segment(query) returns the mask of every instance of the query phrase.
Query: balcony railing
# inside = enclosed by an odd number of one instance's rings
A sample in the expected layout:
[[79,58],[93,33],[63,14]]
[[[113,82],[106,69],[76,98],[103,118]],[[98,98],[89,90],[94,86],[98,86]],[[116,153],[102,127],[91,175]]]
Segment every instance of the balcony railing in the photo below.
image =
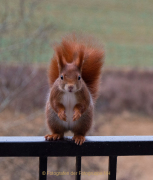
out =
[[81,156],[109,156],[108,180],[116,180],[117,160],[117,156],[125,156],[148,155],[153,155],[153,136],[87,136],[85,143],[81,146],[75,144],[71,139],[73,137],[67,137],[63,140],[53,141],[45,141],[44,138],[39,136],[35,137],[29,137],[31,136],[25,137],[16,136],[12,137],[0,137],[0,156],[3,157],[39,157],[39,180],[47,180],[47,157],[60,156],[76,156],[76,180],[80,180],[81,178],[79,171],[81,171]]

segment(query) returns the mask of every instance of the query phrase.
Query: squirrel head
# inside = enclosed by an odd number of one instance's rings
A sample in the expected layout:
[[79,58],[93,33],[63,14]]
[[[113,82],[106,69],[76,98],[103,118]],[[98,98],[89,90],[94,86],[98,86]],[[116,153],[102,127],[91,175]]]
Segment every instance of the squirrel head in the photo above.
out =
[[83,64],[84,52],[82,51],[79,52],[79,54],[76,54],[73,61],[71,63],[67,63],[66,59],[63,56],[61,52],[57,51],[57,56],[59,72],[59,87],[62,91],[67,92],[76,92],[81,89],[83,81],[81,76],[82,64]]

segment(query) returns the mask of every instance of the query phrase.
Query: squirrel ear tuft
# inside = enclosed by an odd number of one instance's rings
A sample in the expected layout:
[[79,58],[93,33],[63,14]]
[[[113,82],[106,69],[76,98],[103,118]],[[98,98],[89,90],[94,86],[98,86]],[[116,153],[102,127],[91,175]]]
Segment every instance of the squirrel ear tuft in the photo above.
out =
[[84,58],[84,49],[80,49],[79,54],[79,55],[74,62],[75,64],[79,69],[81,71],[82,66]]
[[66,62],[63,56],[62,50],[60,48],[56,48],[55,50],[57,55],[57,60],[60,73],[66,64]]

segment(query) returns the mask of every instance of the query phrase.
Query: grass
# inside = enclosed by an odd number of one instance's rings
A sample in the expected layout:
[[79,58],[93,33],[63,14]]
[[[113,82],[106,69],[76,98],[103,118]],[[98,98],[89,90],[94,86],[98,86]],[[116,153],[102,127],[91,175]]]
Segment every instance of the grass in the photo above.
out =
[[[6,26],[4,30],[0,32],[0,61],[17,61],[44,62],[48,62],[53,53],[50,46],[55,40],[59,40],[61,36],[72,31],[81,32],[87,34],[91,34],[98,38],[104,45],[106,50],[106,55],[105,66],[120,66],[149,67],[153,66],[153,43],[152,45],[153,37],[153,2],[150,0],[135,0],[131,1],[127,0],[94,0],[96,1],[88,0],[79,0],[75,1],[65,0],[66,1],[58,0],[51,0],[37,1],[31,0],[24,1],[23,10],[21,14],[20,0],[9,1],[1,0],[0,3],[0,16],[1,24],[6,20]],[[18,24],[11,28],[10,25]]]
[[[94,124],[92,129],[88,135],[99,136],[116,136],[147,135],[151,135],[153,131],[153,124],[152,117],[143,116],[138,114],[125,111],[125,112],[118,114],[102,114],[96,113],[96,117],[94,119]],[[0,122],[1,129],[0,134],[2,136],[43,136],[51,132],[46,128],[45,123],[45,119],[44,110],[40,111],[33,111],[33,113],[28,115],[21,113],[15,113],[11,111],[6,110],[2,112],[1,111]],[[19,179],[26,180],[34,180],[38,179],[38,175],[39,159],[36,157],[1,157],[0,162],[1,180],[15,180]],[[132,180],[136,179],[143,180],[145,179],[150,180],[153,175],[152,166],[153,168],[153,157],[149,156],[130,156],[126,157],[122,156],[117,158],[117,169],[118,167],[117,176],[117,180]],[[48,157],[48,172],[69,172],[75,171],[75,157]],[[82,157],[82,171],[87,172],[108,172],[108,157],[92,156],[94,157]],[[47,178],[49,180],[53,179],[58,180],[71,180],[75,177],[71,175],[67,176],[60,176],[58,177],[49,175]],[[83,180],[91,179],[89,180],[101,179],[105,180],[108,179],[107,175],[103,173],[103,175],[99,176],[82,176]],[[69,132],[64,135],[69,136],[73,134]]]

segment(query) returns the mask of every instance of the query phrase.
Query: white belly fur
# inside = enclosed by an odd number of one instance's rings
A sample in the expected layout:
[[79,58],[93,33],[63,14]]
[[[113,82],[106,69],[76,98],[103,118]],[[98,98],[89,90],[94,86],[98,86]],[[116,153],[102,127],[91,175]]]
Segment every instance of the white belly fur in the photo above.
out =
[[65,94],[64,92],[63,98],[62,96],[61,102],[64,106],[65,108],[66,118],[67,116],[66,122],[65,122],[61,120],[60,121],[65,128],[71,130],[73,127],[77,122],[75,121],[74,123],[73,118],[74,110],[73,112],[74,107],[77,103],[77,100],[74,93],[66,92]]

